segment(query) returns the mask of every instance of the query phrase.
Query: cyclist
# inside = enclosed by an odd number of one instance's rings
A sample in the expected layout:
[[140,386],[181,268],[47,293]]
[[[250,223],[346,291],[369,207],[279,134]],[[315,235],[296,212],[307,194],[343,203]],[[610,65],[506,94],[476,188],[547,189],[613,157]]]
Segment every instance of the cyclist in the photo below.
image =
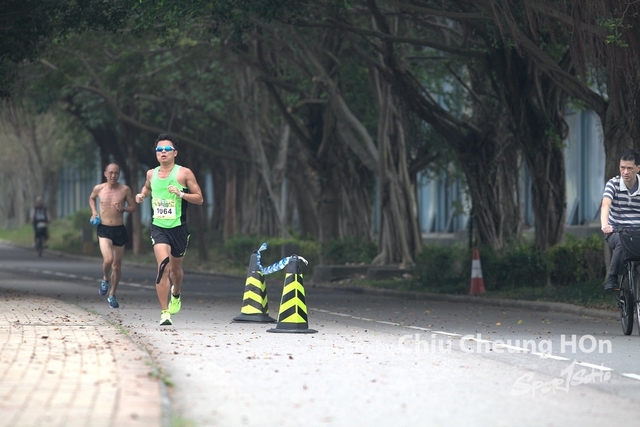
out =
[[33,227],[34,231],[34,249],[36,246],[37,237],[42,234],[44,236],[45,242],[49,237],[48,230],[49,216],[45,205],[42,197],[38,196],[36,199],[35,206],[31,209],[30,214],[30,221]]
[[640,193],[639,189],[640,177],[640,154],[632,149],[624,149],[620,155],[619,160],[619,175],[612,178],[606,183],[602,200],[600,217],[601,223],[601,228],[606,240],[613,252],[608,276],[604,285],[604,290],[618,290],[618,275],[624,274],[623,248],[621,244],[619,234],[613,232],[615,227],[635,227],[640,228]]

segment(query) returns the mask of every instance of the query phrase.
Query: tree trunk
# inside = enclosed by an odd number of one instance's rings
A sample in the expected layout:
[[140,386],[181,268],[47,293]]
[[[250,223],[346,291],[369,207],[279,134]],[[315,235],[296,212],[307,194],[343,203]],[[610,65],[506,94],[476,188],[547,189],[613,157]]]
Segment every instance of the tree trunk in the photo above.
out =
[[[494,52],[493,63],[499,71],[499,88],[504,105],[508,108],[514,133],[524,155],[528,172],[532,180],[532,206],[535,218],[535,243],[537,248],[542,251],[563,241],[566,215],[566,180],[563,147],[563,141],[567,135],[567,128],[564,118],[567,96],[548,76],[541,71],[533,61],[521,56],[513,48],[505,47]],[[570,67],[570,63],[566,60],[565,67]]]
[[[623,149],[628,148],[633,148],[640,151],[640,129],[635,128],[636,124],[640,122],[630,117],[637,113],[630,111],[630,104],[634,95],[624,80],[623,81],[618,75],[617,79],[612,76],[611,80],[615,80],[617,84],[609,90],[609,100],[604,114],[600,116],[601,123],[603,128],[605,157],[605,173],[603,185],[611,178],[620,174],[619,167],[619,156]],[[615,82],[611,81],[608,83],[612,84]]]
[[[304,39],[293,34],[287,40],[296,45],[291,51],[303,50],[304,54],[297,62],[304,63],[303,73],[307,73],[310,66],[313,71],[312,88],[306,92],[296,108],[289,106],[281,92],[270,82],[281,77],[281,68],[275,67],[266,57],[260,57],[257,63],[264,74],[270,75],[272,79],[265,79],[265,85],[290,128],[296,144],[289,152],[289,157],[294,156],[296,163],[287,170],[287,176],[293,184],[292,189],[297,192],[295,200],[306,200],[304,207],[307,211],[312,207],[310,197],[317,199],[316,215],[317,226],[304,228],[316,232],[319,242],[324,245],[348,235],[352,236],[363,231],[362,238],[370,239],[370,227],[371,205],[366,202],[368,198],[366,194],[372,190],[372,180],[366,177],[371,173],[355,162],[362,161],[360,155],[367,155],[373,144],[369,141],[363,149],[358,150],[355,138],[340,131],[341,125],[361,130],[365,128],[351,113],[340,95],[338,86],[339,72],[335,59],[340,56],[340,35],[330,30],[320,36],[321,46],[316,53],[309,50],[316,45],[306,44]],[[317,101],[325,97],[327,89],[330,93],[330,103]],[[307,183],[303,182],[308,174],[311,178]],[[365,163],[375,165],[375,161]],[[309,194],[309,188],[313,189],[313,193]],[[353,223],[358,226],[349,228]],[[354,144],[347,149],[350,142]]]
[[223,241],[226,241],[237,234],[236,225],[236,220],[237,214],[236,210],[237,204],[237,182],[236,163],[230,162],[226,165],[225,172],[225,187],[224,218]]
[[398,98],[393,93],[389,85],[382,81],[378,86],[380,118],[378,124],[378,148],[380,191],[380,216],[379,252],[372,262],[373,265],[398,264],[405,266],[411,266],[415,264],[414,259],[421,246],[421,236],[417,219],[415,198],[408,173],[407,161],[408,157],[404,128],[404,123]]
[[340,187],[341,177],[338,172],[337,159],[335,159],[336,164],[327,159],[323,163],[325,167],[321,176],[323,176],[321,187],[320,197],[318,203],[319,233],[319,242],[323,245],[327,245],[333,240],[339,240],[341,236],[339,224],[340,200]]
[[[382,75],[405,106],[446,140],[455,152],[465,176],[472,202],[472,211],[478,245],[486,244],[497,250],[506,247],[507,243],[519,238],[521,220],[518,209],[518,201],[517,173],[513,171],[516,156],[509,139],[504,136],[505,126],[500,119],[503,112],[495,108],[491,93],[484,90],[478,93],[490,93],[485,96],[474,93],[470,94],[473,102],[470,118],[466,116],[462,119],[456,115],[457,111],[449,111],[436,101],[436,97],[424,89],[419,80],[407,67],[396,50],[397,46],[391,41],[382,41],[379,49],[381,53]],[[367,4],[374,17],[376,29],[384,33],[394,35],[393,28],[374,0],[368,0]],[[475,79],[486,86],[486,73]],[[505,170],[509,174],[503,177]]]
[[[209,229],[216,235],[218,239],[224,234],[225,219],[226,213],[226,201],[227,197],[226,192],[226,187],[227,183],[226,179],[227,161],[223,164],[222,161],[218,161],[214,160],[210,165],[210,169],[212,177],[213,195],[213,200],[210,201],[213,207],[211,218],[209,218]],[[235,216],[235,211],[233,213]]]
[[[260,210],[261,221],[253,224],[259,230],[263,230],[262,224],[270,227],[275,225],[276,229],[268,233],[275,236],[290,237],[288,231],[283,224],[284,216],[282,210],[282,184],[286,167],[287,151],[289,143],[289,129],[286,124],[275,132],[277,120],[270,116],[270,107],[263,101],[268,98],[261,83],[256,79],[255,70],[251,67],[241,65],[237,67],[236,82],[239,116],[244,125],[241,131],[253,161],[249,170],[251,182],[255,180],[253,188],[265,192],[264,197],[259,200],[268,204],[265,209]],[[249,191],[244,193],[248,198],[247,205],[255,205],[255,195]],[[245,210],[244,214],[251,214]]]
[[[473,224],[473,244],[482,246],[486,245],[497,251],[503,251],[509,244],[519,240],[521,231],[521,218],[519,206],[519,185],[520,181],[518,171],[519,162],[517,148],[508,135],[495,135],[502,130],[499,124],[493,132],[487,130],[485,135],[470,134],[465,144],[460,144],[456,151],[460,165],[465,175],[472,204],[470,218]],[[499,123],[499,120],[487,124]]]
[[387,55],[385,62],[389,68],[389,74],[385,75],[398,95],[417,117],[429,124],[448,141],[455,153],[464,174],[472,204],[472,217],[478,245],[489,245],[492,249],[501,250],[510,243],[520,238],[521,217],[519,209],[519,182],[517,170],[513,166],[518,165],[517,152],[508,134],[502,111],[491,109],[491,101],[486,104],[474,103],[471,119],[464,122],[457,120],[428,97],[424,97],[422,88],[417,84],[417,80],[392,57]]
[[[134,144],[128,144],[127,149],[127,159],[124,164],[120,165],[124,173],[124,178],[132,193],[133,197],[140,192],[139,178],[140,174],[137,153],[135,153]],[[129,229],[129,233],[131,237],[132,251],[134,255],[141,255],[142,251],[142,238],[141,205],[136,204],[136,210],[129,216],[131,224]],[[140,133],[135,129],[124,124],[123,123],[122,128],[126,133],[125,140],[134,141]]]
[[[319,235],[319,222],[317,206],[319,187],[316,177],[310,171],[303,159],[296,155],[292,155],[290,161],[290,166],[289,170],[293,173],[287,173],[288,185],[288,194],[289,204],[293,205],[287,209],[290,211],[296,210],[300,235],[304,238],[312,238],[316,239]],[[293,213],[291,213],[287,222],[292,229],[294,225],[293,220]]]

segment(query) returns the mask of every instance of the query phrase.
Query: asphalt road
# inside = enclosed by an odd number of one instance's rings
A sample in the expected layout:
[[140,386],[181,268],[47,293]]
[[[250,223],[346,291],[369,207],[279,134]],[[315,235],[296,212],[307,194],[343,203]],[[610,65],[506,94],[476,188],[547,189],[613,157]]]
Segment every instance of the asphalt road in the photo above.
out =
[[[520,306],[483,305],[478,297],[453,301],[359,293],[304,283],[310,326],[317,334],[269,333],[275,324],[232,322],[240,312],[246,278],[186,272],[181,313],[173,316],[174,326],[158,327],[160,312],[153,284],[155,268],[125,264],[118,294],[120,309],[110,309],[105,298],[99,295],[100,259],[67,257],[47,251],[41,259],[32,251],[0,244],[0,290],[15,290],[55,298],[100,314],[124,330],[151,355],[173,386],[168,389],[174,425],[191,426],[498,426],[601,426],[619,422],[640,421],[640,336],[635,327],[632,336],[623,336],[618,320],[604,312],[588,316],[568,312],[535,310]],[[266,276],[271,316],[277,318],[284,275],[283,271]]]

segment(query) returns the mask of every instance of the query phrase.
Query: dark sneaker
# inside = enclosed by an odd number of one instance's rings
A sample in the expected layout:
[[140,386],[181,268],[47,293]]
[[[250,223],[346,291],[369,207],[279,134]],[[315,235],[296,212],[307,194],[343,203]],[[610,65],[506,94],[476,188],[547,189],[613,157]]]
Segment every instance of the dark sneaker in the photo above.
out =
[[111,308],[118,308],[119,306],[118,302],[115,296],[116,295],[108,297],[108,301]]
[[105,280],[102,280],[100,285],[99,292],[100,295],[106,295],[109,289],[109,282]]
[[609,275],[609,276],[604,286],[604,290],[607,291],[616,291],[620,289],[618,283],[618,279],[616,275]]

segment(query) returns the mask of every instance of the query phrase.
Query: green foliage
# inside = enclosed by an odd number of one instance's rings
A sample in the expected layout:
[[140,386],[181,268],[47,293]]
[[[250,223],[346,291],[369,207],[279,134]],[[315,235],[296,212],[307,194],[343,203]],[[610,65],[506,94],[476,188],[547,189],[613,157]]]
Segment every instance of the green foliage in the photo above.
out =
[[[114,0],[106,2],[101,0],[87,0],[80,2],[72,2],[64,0],[5,0],[0,5],[0,60],[7,60],[17,64],[25,60],[35,60],[44,48],[46,42],[57,37],[63,37],[72,32],[81,32],[91,28],[99,28],[110,29],[120,28],[127,17],[131,2],[123,0]],[[11,82],[6,73],[6,69],[0,69],[0,94],[6,96],[9,92]]]
[[491,292],[490,296],[496,298],[526,300],[555,302],[562,303],[569,303],[594,308],[610,310],[615,307],[615,302],[611,294],[602,292],[602,287],[592,283],[575,283],[571,285],[563,287],[529,287],[525,286],[510,290]]
[[11,93],[14,89],[14,81],[18,75],[17,70],[17,66],[7,58],[0,58],[0,99],[7,98]]
[[567,286],[579,282],[594,282],[601,281],[606,274],[603,251],[603,241],[601,237],[597,235],[593,235],[585,239],[576,239],[572,236],[568,236],[566,243],[552,247],[545,254],[545,259],[549,267],[551,281],[554,285],[561,286]]
[[469,279],[470,275],[470,256],[464,248],[458,245],[446,246],[448,245],[429,244],[424,246],[416,257],[415,278],[410,288],[416,290],[426,289],[436,292],[447,292],[460,293],[468,290]]
[[374,242],[368,242],[352,237],[348,236],[341,240],[332,240],[321,249],[322,258],[324,264],[369,263],[373,260],[377,253],[377,244]]
[[[83,251],[82,242],[82,226],[79,225],[80,219],[80,213],[72,216],[57,219],[51,222],[49,226],[49,233],[50,237],[47,243],[48,247],[53,250],[57,250],[69,253],[79,254]],[[0,239],[6,240],[29,247],[33,246],[33,229],[31,224],[25,224],[24,226],[14,229],[0,229]],[[81,217],[88,223],[89,216]]]
[[135,27],[137,31],[148,31],[153,29],[165,31],[169,28],[182,28],[187,20],[194,20],[207,23],[212,33],[220,33],[223,28],[230,27],[237,35],[253,28],[253,23],[256,19],[268,22],[278,20],[292,22],[297,20],[303,15],[306,5],[312,2],[305,0],[195,0],[187,2],[179,0],[167,0],[159,2],[154,0],[139,0],[135,4]]
[[61,241],[56,243],[49,246],[53,249],[63,251],[67,253],[78,254],[83,254],[83,248],[81,236],[80,232],[74,231],[68,231],[70,232],[63,233]]
[[223,249],[228,258],[236,260],[246,259],[246,263],[248,264],[251,254],[255,251],[257,251],[264,240],[255,237],[243,236],[231,238],[224,242]]
[[524,286],[533,286],[531,287],[544,286],[547,282],[547,278],[548,274],[543,254],[536,250],[533,242],[514,244],[510,249],[503,254],[494,253],[486,247],[479,250],[481,257],[481,264],[485,286],[488,291],[492,290],[513,289]]
[[340,88],[350,108],[363,124],[371,135],[375,135],[378,123],[378,113],[374,93],[370,89],[371,86],[369,72],[364,64],[356,62],[354,57],[347,56],[342,63]]
[[294,255],[298,255],[306,260],[310,263],[303,267],[304,274],[308,275],[313,271],[313,267],[319,263],[319,256],[320,252],[318,243],[310,240],[274,238],[263,238],[255,237],[242,236],[229,239],[224,243],[223,248],[224,253],[235,266],[241,265],[246,269],[249,263],[252,253],[258,250],[263,243],[267,243],[267,249],[260,252],[261,258],[261,266],[266,267],[281,260],[282,258]]
[[[479,248],[483,281],[487,292],[498,293],[510,292],[519,294],[524,288],[530,293],[532,289],[547,288],[548,283],[555,289],[572,288],[571,292],[585,294],[581,297],[584,301],[597,296],[601,289],[599,285],[606,273],[603,252],[603,242],[600,236],[594,235],[585,239],[577,239],[568,237],[566,242],[555,246],[542,253],[536,250],[533,242],[514,245],[503,253],[494,252],[487,248]],[[470,285],[471,267],[471,251],[467,248],[456,246],[426,245],[416,257],[417,263],[413,289],[437,292],[448,292],[467,293]]]
[[377,245],[372,242],[364,242],[353,237],[348,237],[343,240],[334,240],[322,248],[317,241],[294,238],[290,239],[278,238],[265,238],[241,236],[228,239],[223,246],[223,251],[228,260],[236,267],[241,266],[246,269],[252,253],[258,250],[263,242],[267,242],[267,249],[261,252],[261,263],[264,268],[284,258],[295,254],[301,256],[310,263],[304,266],[304,274],[307,276],[311,275],[314,267],[320,264],[322,259],[322,264],[369,264],[377,254]]
[[74,214],[70,217],[71,224],[74,230],[80,230],[84,229],[87,225],[91,226],[89,222],[88,222],[92,214],[90,208],[84,208],[79,210]]
[[628,43],[624,42],[622,38],[622,34],[623,30],[630,30],[634,27],[631,25],[627,25],[623,24],[624,17],[616,17],[618,18],[601,19],[597,21],[597,24],[606,29],[609,34],[606,36],[605,41],[606,44],[612,44],[618,47],[628,48]]
[[33,229],[32,225],[29,223],[19,228],[6,228],[4,227],[0,228],[0,240],[5,240],[13,242],[24,245],[32,245],[34,238]]
[[49,246],[53,249],[69,253],[80,254],[86,254],[83,240],[86,236],[90,236],[90,245],[92,253],[98,253],[97,237],[95,237],[95,228],[88,222],[91,215],[90,209],[86,208],[76,212],[75,214],[62,218],[56,221],[51,225],[50,230],[52,235]]

